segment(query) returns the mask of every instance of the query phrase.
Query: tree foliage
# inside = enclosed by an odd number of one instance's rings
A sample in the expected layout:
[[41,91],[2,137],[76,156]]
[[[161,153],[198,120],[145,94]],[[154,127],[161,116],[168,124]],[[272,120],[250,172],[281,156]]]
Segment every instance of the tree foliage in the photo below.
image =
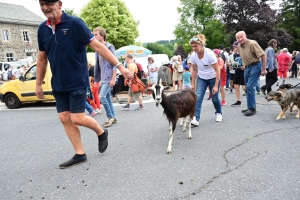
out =
[[279,47],[284,47],[288,46],[291,42],[292,37],[288,34],[286,30],[278,27],[279,19],[276,10],[271,9],[271,4],[272,6],[274,0],[250,0],[246,1],[242,0],[223,0],[222,7],[222,19],[226,25],[226,33],[231,36],[229,39],[231,43],[235,41],[235,33],[239,31],[245,31],[249,39],[253,39],[257,41],[263,48],[267,47],[267,44],[270,39],[277,39]]
[[64,12],[70,15],[78,17],[78,15],[79,14],[75,13],[74,9],[70,9],[66,8],[65,7]]
[[91,0],[81,11],[80,17],[82,18],[91,30],[92,30],[99,26],[103,27],[107,33],[107,41],[113,44],[115,47],[117,49],[123,46],[126,46],[135,43],[135,39],[138,37],[139,33],[137,28],[138,22],[134,20],[131,14],[126,6],[123,1],[119,0]]
[[182,6],[177,8],[178,12],[180,15],[180,20],[176,27],[174,31],[176,37],[184,47],[185,51],[189,52],[191,48],[189,44],[189,40],[194,36],[201,33],[205,35],[207,39],[207,46],[212,48],[221,44],[227,44],[226,40],[226,36],[224,33],[224,25],[221,24],[217,18],[219,13],[219,10],[215,4],[213,0],[180,0]]
[[298,50],[300,50],[300,1],[298,0],[283,0],[281,4],[280,3],[281,11],[281,21],[279,25],[283,28],[287,30],[289,34],[291,34],[294,38],[290,47],[293,49]]
[[145,47],[146,48],[152,51],[152,54],[167,54],[169,58],[173,56],[173,50],[171,50],[168,48],[160,44],[156,43],[147,43]]
[[186,53],[182,44],[180,44],[180,46],[179,44],[173,54],[176,55],[180,55],[182,59],[183,59],[187,58],[188,54],[189,53]]

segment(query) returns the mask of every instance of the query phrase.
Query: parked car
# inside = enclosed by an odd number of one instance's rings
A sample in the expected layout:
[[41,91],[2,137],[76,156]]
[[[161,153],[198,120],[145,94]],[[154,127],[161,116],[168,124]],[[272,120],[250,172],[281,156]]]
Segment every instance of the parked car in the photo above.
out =
[[0,88],[0,101],[5,103],[6,106],[10,109],[15,109],[20,107],[22,103],[33,102],[47,101],[51,101],[55,100],[54,96],[52,94],[51,80],[52,74],[51,72],[49,62],[48,64],[46,74],[43,83],[43,91],[45,96],[44,99],[40,99],[35,95],[36,81],[36,64],[35,64],[28,69],[23,76],[21,76],[16,80],[12,80],[1,85]]

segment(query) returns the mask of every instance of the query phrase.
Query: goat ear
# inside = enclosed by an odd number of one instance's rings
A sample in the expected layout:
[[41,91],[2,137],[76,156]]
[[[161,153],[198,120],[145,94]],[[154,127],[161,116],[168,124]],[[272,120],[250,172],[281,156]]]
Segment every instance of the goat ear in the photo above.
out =
[[154,91],[152,87],[151,88],[147,88],[146,91],[147,92],[151,91],[153,94]]
[[167,90],[171,89],[171,86],[166,86],[166,88],[165,86],[163,90]]

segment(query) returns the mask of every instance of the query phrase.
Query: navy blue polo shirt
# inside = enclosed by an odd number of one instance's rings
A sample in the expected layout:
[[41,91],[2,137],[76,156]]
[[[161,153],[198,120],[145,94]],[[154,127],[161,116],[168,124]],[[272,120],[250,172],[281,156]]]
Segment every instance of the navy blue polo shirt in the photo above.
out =
[[48,57],[50,63],[52,74],[51,85],[52,83],[52,89],[58,91],[70,91],[85,88],[89,85],[88,70],[86,52],[86,46],[95,37],[83,21],[79,18],[67,14],[63,12],[61,20],[56,26],[55,31],[51,28],[51,23],[47,20],[41,24],[38,29],[38,45],[40,51],[45,51]]

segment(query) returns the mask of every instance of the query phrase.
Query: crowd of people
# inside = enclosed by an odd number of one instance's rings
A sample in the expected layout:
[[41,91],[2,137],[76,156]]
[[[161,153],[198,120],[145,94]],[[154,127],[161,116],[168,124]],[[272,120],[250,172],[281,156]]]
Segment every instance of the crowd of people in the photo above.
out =
[[[108,127],[117,122],[117,116],[112,103],[111,90],[116,84],[116,71],[119,70],[129,88],[128,92],[129,96],[127,104],[122,109],[129,109],[133,98],[137,100],[139,104],[135,110],[144,110],[141,91],[133,92],[131,88],[132,81],[140,69],[132,55],[128,54],[125,59],[127,68],[116,58],[114,46],[106,41],[107,37],[105,29],[98,27],[92,33],[83,21],[62,11],[62,1],[56,0],[39,0],[41,10],[48,19],[38,27],[38,41],[39,51],[36,69],[36,94],[38,98],[44,98],[42,84],[46,71],[46,67],[49,59],[52,73],[51,81],[53,94],[56,100],[56,107],[60,120],[73,147],[75,154],[71,159],[59,165],[60,168],[65,168],[88,161],[82,144],[79,126],[87,127],[96,133],[98,140],[98,151],[103,154],[108,146],[108,130],[104,128],[93,118],[97,112],[101,113],[100,102],[105,109],[107,120],[103,123],[103,127]],[[212,50],[206,47],[206,37],[202,34],[197,35],[189,40],[192,49],[185,63],[179,54],[171,57],[171,62],[158,67],[151,55],[148,59],[148,85],[161,83],[174,86],[172,92],[177,92],[183,89],[190,89],[195,91],[197,98],[195,109],[195,115],[191,122],[194,126],[199,126],[202,104],[207,89],[215,109],[216,122],[222,122],[222,106],[227,105],[225,89],[236,92],[236,102],[231,106],[241,106],[241,100],[240,85],[245,92],[247,108],[240,111],[247,117],[256,114],[256,92],[266,93],[272,90],[271,86],[280,79],[284,82],[291,68],[290,76],[295,77],[299,76],[298,52],[294,52],[292,57],[288,55],[288,51],[285,47],[282,52],[276,53],[277,41],[272,38],[269,43],[269,47],[264,51],[256,41],[248,39],[244,31],[238,31],[235,36],[236,40],[231,47],[224,50],[223,46]],[[95,66],[88,65],[86,54],[86,45],[91,46],[95,51]],[[259,76],[266,76],[266,84],[259,88]],[[86,108],[91,116],[84,115]],[[221,94],[221,101],[219,97],[219,90]],[[67,31],[57,31],[62,29]]]

